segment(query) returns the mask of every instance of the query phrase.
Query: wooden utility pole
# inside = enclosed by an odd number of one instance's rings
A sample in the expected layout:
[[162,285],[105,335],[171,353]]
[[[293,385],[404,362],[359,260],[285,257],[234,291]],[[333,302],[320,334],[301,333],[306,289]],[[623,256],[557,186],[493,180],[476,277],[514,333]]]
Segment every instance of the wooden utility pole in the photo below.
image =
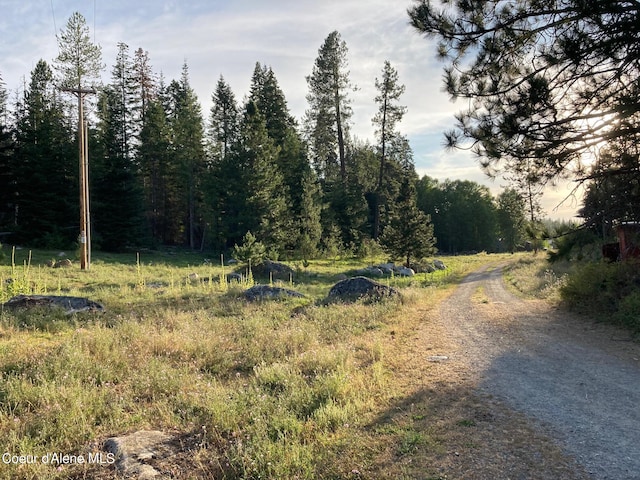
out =
[[78,133],[79,155],[79,172],[80,194],[80,232],[79,236],[80,248],[80,265],[82,270],[89,270],[90,266],[91,253],[90,232],[89,188],[88,161],[88,124],[84,118],[84,99],[87,94],[97,94],[96,90],[92,89],[72,88],[63,88],[62,91],[73,93],[78,99]]

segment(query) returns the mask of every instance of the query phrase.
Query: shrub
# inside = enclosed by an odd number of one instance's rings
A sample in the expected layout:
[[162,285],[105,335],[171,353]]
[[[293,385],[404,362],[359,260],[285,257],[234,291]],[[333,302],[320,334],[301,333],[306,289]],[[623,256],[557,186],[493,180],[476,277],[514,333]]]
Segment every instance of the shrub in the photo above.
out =
[[634,292],[621,300],[618,310],[615,315],[615,320],[619,323],[629,328],[636,333],[640,333],[640,292]]
[[561,288],[561,297],[570,307],[576,310],[597,315],[605,314],[614,321],[620,323],[637,330],[640,325],[640,294],[637,289],[640,284],[640,275],[637,262],[628,262],[608,264],[602,263],[590,263],[582,265],[569,274],[565,284]]
[[234,254],[237,259],[255,266],[262,264],[267,256],[266,247],[260,242],[256,238],[249,230],[243,238],[243,242],[241,246],[235,245],[234,248]]

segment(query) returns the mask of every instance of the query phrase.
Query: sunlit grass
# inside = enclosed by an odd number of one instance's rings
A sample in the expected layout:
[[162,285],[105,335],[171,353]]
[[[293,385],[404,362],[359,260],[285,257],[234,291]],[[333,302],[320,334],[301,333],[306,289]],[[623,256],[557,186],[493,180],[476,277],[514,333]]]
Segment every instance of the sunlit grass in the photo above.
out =
[[[89,271],[48,268],[44,263],[58,253],[19,251],[0,271],[0,301],[24,292],[85,296],[104,305],[105,312],[67,315],[42,309],[30,313],[0,309],[0,443],[8,453],[41,455],[53,451],[80,453],[90,442],[139,429],[149,428],[185,432],[205,432],[205,448],[198,452],[198,462],[216,462],[228,478],[344,478],[366,466],[389,441],[398,441],[403,456],[430,442],[423,434],[407,431],[382,433],[368,426],[398,393],[393,358],[420,318],[418,306],[434,306],[443,286],[451,285],[476,266],[502,257],[484,256],[445,258],[447,271],[379,280],[401,290],[402,298],[381,302],[329,303],[322,301],[339,276],[367,265],[357,261],[318,261],[296,268],[296,274],[282,285],[304,292],[306,299],[248,303],[240,295],[250,282],[226,283],[226,274],[234,268],[195,254],[96,256]],[[74,467],[57,469],[44,465],[2,465],[0,478],[67,478]]]

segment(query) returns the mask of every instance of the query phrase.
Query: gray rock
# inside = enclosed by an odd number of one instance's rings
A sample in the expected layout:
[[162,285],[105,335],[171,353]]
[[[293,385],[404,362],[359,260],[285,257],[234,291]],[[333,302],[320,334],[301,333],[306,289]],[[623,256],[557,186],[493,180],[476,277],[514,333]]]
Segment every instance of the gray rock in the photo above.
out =
[[373,277],[380,277],[384,276],[384,272],[379,268],[374,266],[370,266],[358,271],[358,275],[368,276]]
[[62,260],[56,261],[53,266],[53,268],[69,268],[73,266],[72,261],[68,259],[64,259]]
[[249,301],[256,301],[268,299],[274,299],[286,297],[304,298],[305,296],[298,292],[285,288],[266,285],[255,285],[244,292],[244,297]]
[[104,307],[100,304],[83,297],[61,296],[29,295],[19,295],[11,298],[2,306],[6,308],[35,308],[39,307],[62,308],[68,314],[85,311],[96,311],[100,312],[104,311]]
[[155,479],[156,480],[166,478],[158,471],[146,462],[154,459],[164,459],[177,453],[176,447],[172,443],[173,437],[163,432],[157,431],[139,431],[128,435],[110,438],[105,441],[104,446],[105,451],[113,454],[116,460],[116,466],[126,478],[132,477],[141,480]]
[[268,260],[265,260],[263,264],[265,269],[266,273],[270,273],[274,275],[285,276],[288,278],[289,274],[293,274],[294,272],[293,268],[285,264]]
[[413,269],[406,267],[398,267],[396,270],[396,274],[400,276],[402,276],[411,277],[415,275],[415,273]]
[[445,264],[440,260],[439,259],[435,259],[433,262],[434,267],[439,270],[444,270],[447,268]]
[[432,273],[436,271],[436,269],[434,265],[430,263],[428,263],[423,266],[424,273]]
[[381,264],[374,266],[379,269],[386,275],[391,275],[396,267],[394,263],[384,263],[386,264]]
[[379,283],[363,276],[356,277],[340,281],[333,286],[329,292],[329,297],[348,298],[369,296],[376,298],[399,295],[399,292],[393,288]]
[[243,280],[243,275],[239,273],[235,272],[234,272],[227,274],[226,277],[227,282],[231,283],[232,282],[236,282],[241,283]]

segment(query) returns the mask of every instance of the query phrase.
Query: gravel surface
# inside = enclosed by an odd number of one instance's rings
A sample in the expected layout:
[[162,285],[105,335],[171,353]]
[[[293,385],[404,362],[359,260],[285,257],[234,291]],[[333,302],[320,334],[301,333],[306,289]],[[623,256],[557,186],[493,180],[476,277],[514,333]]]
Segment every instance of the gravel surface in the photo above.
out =
[[450,361],[465,365],[480,394],[494,397],[534,422],[587,472],[587,478],[601,480],[640,480],[640,347],[625,332],[610,326],[591,323],[554,308],[541,301],[523,300],[509,293],[504,287],[501,268],[481,270],[469,276],[440,308],[440,318],[457,345],[450,355]]

